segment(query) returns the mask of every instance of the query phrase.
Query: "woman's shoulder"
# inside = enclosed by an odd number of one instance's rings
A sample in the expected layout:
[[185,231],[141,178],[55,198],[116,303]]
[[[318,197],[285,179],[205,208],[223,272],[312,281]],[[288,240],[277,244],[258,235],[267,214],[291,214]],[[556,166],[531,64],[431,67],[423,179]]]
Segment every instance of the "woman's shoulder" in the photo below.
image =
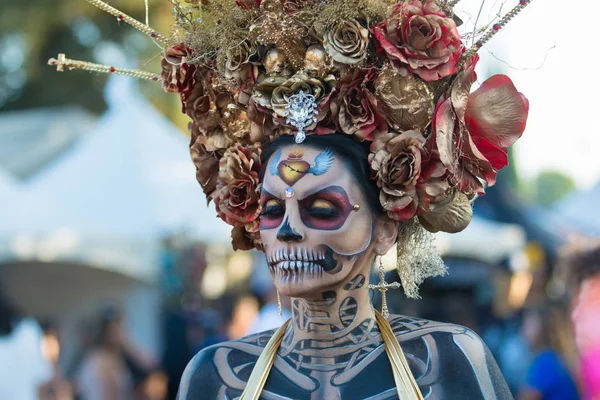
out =
[[234,381],[239,374],[239,369],[254,364],[264,349],[275,330],[270,330],[251,335],[240,339],[222,342],[208,347],[198,352],[187,365],[181,380],[178,397],[179,400],[202,398],[220,398],[219,393],[224,383],[228,386],[237,386]]
[[455,324],[440,322],[405,316],[394,315],[389,318],[390,325],[404,351],[416,366],[421,364],[422,368],[417,368],[418,383],[432,388],[439,384],[444,387],[442,391],[459,394],[458,398],[480,399],[478,398],[513,399],[501,372],[491,353],[479,335],[469,328]]

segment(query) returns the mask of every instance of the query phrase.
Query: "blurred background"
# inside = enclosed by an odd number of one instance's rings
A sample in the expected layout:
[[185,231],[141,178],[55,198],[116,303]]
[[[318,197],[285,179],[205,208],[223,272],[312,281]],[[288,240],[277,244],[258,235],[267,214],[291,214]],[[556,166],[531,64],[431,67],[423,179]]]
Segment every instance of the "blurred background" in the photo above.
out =
[[[108,399],[86,395],[106,390],[105,374],[119,372],[113,384],[131,389],[137,399],[174,399],[183,368],[197,351],[212,344],[279,325],[288,312],[279,318],[265,262],[258,252],[232,252],[228,227],[216,218],[212,206],[207,206],[188,153],[187,117],[181,114],[179,98],[163,93],[159,84],[77,71],[58,73],[46,60],[65,52],[69,58],[160,72],[160,49],[144,35],[81,0],[0,0],[0,312],[23,317],[22,328],[35,346],[3,348],[3,337],[18,334],[0,326],[0,360],[25,360],[0,369],[0,395],[2,382],[19,382],[20,387],[40,387],[41,399]],[[480,53],[479,82],[496,73],[508,74],[531,102],[528,130],[510,153],[511,165],[500,173],[498,183],[474,204],[475,219],[465,231],[455,235],[438,234],[436,242],[449,268],[448,276],[427,281],[421,289],[422,300],[408,300],[400,293],[389,293],[391,312],[466,325],[483,337],[516,395],[523,386],[537,347],[527,338],[527,312],[533,304],[551,302],[568,307],[567,284],[557,267],[560,250],[566,243],[600,236],[600,157],[600,135],[588,119],[595,114],[600,83],[591,76],[597,65],[589,44],[596,33],[594,23],[571,25],[565,19],[564,1],[536,0]],[[517,3],[464,0],[457,8],[464,34],[495,20],[500,8],[504,13]],[[168,0],[150,0],[150,26],[168,35],[172,6]],[[141,21],[145,18],[144,0],[114,0],[109,3]],[[588,15],[598,15],[600,5],[592,0],[580,0],[577,9]],[[387,262],[391,280],[395,274],[393,256]],[[121,350],[116,357],[105,350],[116,344]],[[557,323],[569,326],[566,311]]]

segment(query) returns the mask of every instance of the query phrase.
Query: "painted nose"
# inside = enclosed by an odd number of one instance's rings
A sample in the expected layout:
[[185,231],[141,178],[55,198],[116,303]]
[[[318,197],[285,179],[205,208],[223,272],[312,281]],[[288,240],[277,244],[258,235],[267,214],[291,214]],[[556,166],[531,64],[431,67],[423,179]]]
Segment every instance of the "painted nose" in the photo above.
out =
[[277,239],[283,242],[298,242],[303,240],[303,235],[299,233],[293,229],[289,222],[289,217],[285,219],[285,220],[277,234]]

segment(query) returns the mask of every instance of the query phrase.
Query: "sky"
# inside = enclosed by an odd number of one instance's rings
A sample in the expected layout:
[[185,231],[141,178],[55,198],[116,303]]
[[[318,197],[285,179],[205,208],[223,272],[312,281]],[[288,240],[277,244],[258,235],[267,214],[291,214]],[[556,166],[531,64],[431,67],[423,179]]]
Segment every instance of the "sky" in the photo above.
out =
[[[515,147],[517,167],[523,178],[533,178],[542,170],[556,170],[571,176],[580,190],[586,190],[600,182],[600,129],[591,122],[590,117],[600,113],[600,101],[596,100],[600,93],[600,80],[595,75],[600,68],[597,43],[595,39],[599,32],[595,21],[586,16],[600,15],[600,2],[593,0],[579,0],[572,2],[553,0],[533,0],[528,7],[518,15],[480,51],[481,60],[478,67],[479,78],[484,78],[489,70],[510,75],[517,88],[530,100],[530,112],[526,131]],[[469,17],[475,18],[481,5],[482,0],[463,0],[454,8],[465,23],[459,30],[463,33],[472,30],[473,24]],[[503,4],[503,15],[516,4],[518,0],[500,1],[486,0],[477,26],[482,26],[494,18],[494,12]]]

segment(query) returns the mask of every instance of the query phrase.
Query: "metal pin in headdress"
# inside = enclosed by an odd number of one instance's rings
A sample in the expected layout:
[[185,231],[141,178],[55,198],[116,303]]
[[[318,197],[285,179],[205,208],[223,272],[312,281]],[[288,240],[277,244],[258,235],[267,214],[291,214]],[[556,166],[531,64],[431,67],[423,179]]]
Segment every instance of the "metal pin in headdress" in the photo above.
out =
[[287,118],[285,122],[297,128],[297,132],[295,136],[295,142],[299,144],[305,140],[306,136],[304,129],[317,121],[316,115],[318,114],[316,99],[314,95],[308,94],[301,90],[299,93],[289,97],[288,102],[285,108],[284,114]]

